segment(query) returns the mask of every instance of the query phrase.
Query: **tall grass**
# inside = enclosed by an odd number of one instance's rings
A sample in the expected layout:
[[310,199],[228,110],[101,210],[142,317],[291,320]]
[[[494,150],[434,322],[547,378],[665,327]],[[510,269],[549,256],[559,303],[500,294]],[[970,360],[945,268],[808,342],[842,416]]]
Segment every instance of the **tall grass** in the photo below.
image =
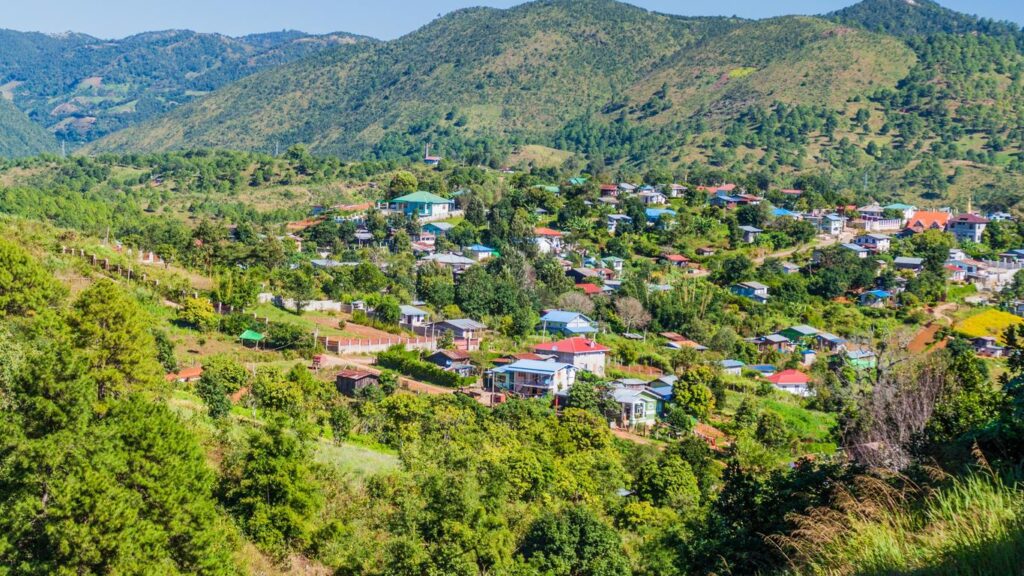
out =
[[911,486],[896,488],[878,477],[861,478],[854,492],[843,492],[836,508],[815,511],[798,519],[799,529],[789,537],[772,539],[791,555],[793,573],[828,575],[883,575],[904,574],[918,576],[1007,576],[1024,573],[1024,487],[1016,480],[1004,479],[987,470],[956,479],[940,490],[930,492]]

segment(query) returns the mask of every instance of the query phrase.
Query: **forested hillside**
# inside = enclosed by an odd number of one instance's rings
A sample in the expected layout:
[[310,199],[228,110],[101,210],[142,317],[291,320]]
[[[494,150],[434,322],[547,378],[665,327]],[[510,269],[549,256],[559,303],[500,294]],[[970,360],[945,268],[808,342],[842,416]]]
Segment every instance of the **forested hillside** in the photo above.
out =
[[104,40],[81,34],[51,35],[0,30],[0,93],[9,98],[35,122],[69,141],[88,141],[156,116],[231,82],[260,70],[296,60],[330,47],[359,43],[368,39],[342,33],[314,36],[290,31],[233,38],[221,35],[178,30],[145,33],[118,40]]
[[52,152],[56,150],[56,140],[46,130],[32,122],[29,118],[6,99],[0,96],[0,157],[17,157],[34,155],[44,152]]

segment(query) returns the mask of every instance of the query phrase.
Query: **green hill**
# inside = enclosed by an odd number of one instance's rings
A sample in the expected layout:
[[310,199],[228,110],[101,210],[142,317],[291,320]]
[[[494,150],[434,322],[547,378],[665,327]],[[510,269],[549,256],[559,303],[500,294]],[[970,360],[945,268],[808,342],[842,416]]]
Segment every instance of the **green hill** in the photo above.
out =
[[18,157],[35,155],[44,152],[54,152],[58,148],[54,137],[41,127],[35,124],[25,115],[6,99],[0,96],[0,157]]
[[[592,112],[603,121],[614,121],[625,106],[637,105],[633,116],[656,125],[685,119],[705,109],[728,117],[749,104],[769,100],[829,104],[867,91],[872,84],[894,85],[914,61],[911,52],[899,41],[812,18],[787,18],[757,22],[734,19],[671,17],[607,0],[535,2],[507,10],[475,9],[455,12],[401,39],[360,52],[339,51],[258,74],[143,127],[110,137],[100,149],[161,148],[188,146],[266,147],[271,141],[310,143],[318,151],[342,154],[414,152],[433,139],[459,150],[489,137],[500,141],[549,140],[573,120]],[[670,88],[663,102],[646,103],[666,82]]]
[[71,141],[88,141],[156,116],[254,72],[300,59],[329,47],[358,43],[366,39],[346,34],[315,36],[293,31],[254,35],[239,38],[177,30],[145,33],[118,40],[103,40],[80,34],[51,35],[0,30],[0,93],[13,98],[16,105],[38,124]]
[[989,34],[1020,34],[1020,27],[1013,24],[983,19],[949,10],[931,0],[865,0],[857,4],[831,13],[827,17],[846,24],[861,26],[870,30],[906,37],[944,33],[959,34],[979,32]]

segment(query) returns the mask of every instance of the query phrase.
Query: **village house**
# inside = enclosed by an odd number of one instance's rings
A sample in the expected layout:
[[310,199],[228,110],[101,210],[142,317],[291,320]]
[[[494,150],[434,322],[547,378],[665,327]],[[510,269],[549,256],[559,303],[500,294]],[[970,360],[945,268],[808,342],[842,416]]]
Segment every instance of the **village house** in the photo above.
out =
[[572,337],[555,342],[543,343],[535,346],[534,351],[541,355],[551,355],[555,361],[575,366],[577,369],[587,371],[602,377],[605,373],[606,356],[610,349],[592,340],[581,337]]
[[858,236],[854,239],[853,243],[866,249],[876,254],[888,252],[891,246],[891,237],[884,234],[869,233]]
[[887,291],[878,289],[864,292],[859,296],[859,303],[861,306],[873,308],[886,308],[890,303],[893,295]]
[[464,377],[472,376],[475,370],[474,366],[470,362],[470,357],[468,353],[456,350],[438,350],[433,353],[425,357],[426,361],[452,372]]
[[423,231],[431,233],[435,235],[435,237],[440,237],[444,236],[454,228],[453,224],[446,222],[432,222],[426,224],[422,227]]
[[662,260],[672,266],[684,268],[690,264],[691,260],[684,256],[677,254],[670,254],[668,255],[662,256]]
[[893,203],[883,207],[886,212],[890,213],[899,212],[900,216],[903,221],[909,221],[914,216],[917,211],[917,207],[915,206],[902,203]]
[[652,189],[650,190],[643,190],[637,194],[637,198],[641,200],[642,203],[649,206],[662,205],[666,203],[667,199],[665,195]]
[[471,266],[477,263],[477,261],[460,255],[448,253],[437,253],[419,259],[419,263],[434,262],[443,267],[449,268],[456,273],[460,273]]
[[610,234],[614,234],[620,224],[627,225],[632,224],[632,219],[630,216],[623,214],[612,214],[607,216],[606,223],[607,229]]
[[742,370],[746,365],[742,361],[731,359],[728,359],[720,361],[720,365],[724,374],[737,376],[741,374]]
[[401,212],[408,217],[431,218],[444,217],[450,214],[454,209],[454,201],[429,192],[420,191],[390,200],[392,210]]
[[379,383],[379,379],[377,375],[368,371],[362,370],[341,370],[336,377],[336,385],[338,392],[346,396],[354,397],[358,391]]
[[844,243],[839,247],[852,253],[856,256],[861,259],[865,259],[871,254],[870,250],[858,244],[854,243]]
[[429,313],[414,306],[408,305],[400,305],[400,325],[405,327],[412,328],[424,326],[429,315]]
[[877,368],[877,356],[873,351],[867,350],[851,350],[846,352],[846,361],[849,366],[856,370],[867,370]]
[[904,233],[909,234],[915,234],[923,232],[927,230],[945,230],[950,218],[949,212],[933,211],[916,211],[912,217],[908,219]]
[[780,266],[784,274],[795,274],[800,272],[800,266],[791,262],[781,262]]
[[513,363],[497,367],[489,371],[492,387],[503,389],[523,397],[535,397],[559,394],[571,388],[575,381],[577,370],[574,366],[557,362],[530,360],[518,360]]
[[805,220],[811,223],[815,226],[819,233],[834,236],[838,236],[844,232],[846,224],[846,218],[837,214],[831,213],[830,214],[805,216]]
[[534,231],[535,242],[538,248],[538,251],[542,254],[556,253],[561,252],[564,246],[563,241],[563,234],[559,231],[550,228],[542,227],[537,227]]
[[811,391],[809,387],[809,377],[805,374],[799,371],[790,369],[778,373],[766,378],[776,389],[803,397],[811,396]]
[[758,238],[763,232],[763,230],[752,226],[745,226],[739,226],[739,230],[743,233],[743,242],[748,244],[752,244],[756,242]]
[[540,331],[547,333],[558,333],[568,336],[572,336],[590,334],[598,331],[593,321],[583,314],[576,312],[557,310],[552,310],[545,313],[541,318]]
[[819,350],[823,350],[831,352],[837,352],[845,349],[847,341],[842,337],[826,332],[820,332],[816,337],[815,345]]
[[661,227],[665,227],[667,219],[673,218],[677,215],[676,211],[670,209],[660,208],[647,208],[645,211],[645,216],[648,223]]
[[973,338],[971,343],[977,355],[990,358],[1002,358],[1005,354],[1005,347],[998,345],[996,338],[988,336]]
[[200,380],[203,373],[203,369],[201,365],[198,365],[190,367],[184,368],[175,373],[169,373],[165,375],[165,380],[170,383],[178,383],[183,384],[196,382]]
[[620,427],[630,429],[639,427],[643,428],[656,424],[658,406],[662,399],[656,394],[645,388],[619,387],[612,390],[611,397],[621,406],[616,424]]
[[820,331],[813,327],[806,325],[795,325],[780,331],[779,334],[785,337],[795,344],[808,345],[813,342],[815,338]]
[[924,264],[924,259],[917,257],[898,257],[894,259],[894,265],[897,270],[904,270],[914,272],[916,273],[922,271]]
[[884,209],[881,205],[875,202],[868,205],[857,208],[857,211],[860,217],[866,220],[879,220],[883,218]]
[[479,262],[480,261],[484,261],[499,255],[498,251],[493,248],[479,244],[474,244],[463,249],[463,254],[467,257]]
[[450,331],[456,340],[479,340],[487,329],[485,324],[466,318],[468,319],[452,319],[436,322],[431,325],[431,329],[434,333],[439,335]]
[[769,287],[759,282],[751,281],[734,284],[730,289],[736,295],[751,299],[759,303],[766,303],[769,298]]
[[758,347],[759,352],[766,352],[773,351],[781,353],[789,353],[795,350],[794,342],[785,336],[778,334],[771,334],[751,339]]
[[951,219],[947,226],[947,230],[953,233],[960,242],[968,241],[978,243],[982,242],[983,233],[990,221],[986,218],[973,214],[968,213],[959,215]]
[[622,272],[624,268],[625,264],[625,259],[614,256],[609,256],[601,259],[601,263],[606,267],[612,270],[617,274]]

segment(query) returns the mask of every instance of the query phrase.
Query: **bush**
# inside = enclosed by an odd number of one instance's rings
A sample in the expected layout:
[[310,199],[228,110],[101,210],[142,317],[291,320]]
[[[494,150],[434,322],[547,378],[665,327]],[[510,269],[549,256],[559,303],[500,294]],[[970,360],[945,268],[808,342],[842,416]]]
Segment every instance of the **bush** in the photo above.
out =
[[411,378],[418,380],[452,388],[467,386],[475,382],[475,378],[464,378],[453,372],[447,371],[440,367],[420,359],[416,353],[405,350],[403,346],[395,346],[377,356],[377,365],[394,370]]

